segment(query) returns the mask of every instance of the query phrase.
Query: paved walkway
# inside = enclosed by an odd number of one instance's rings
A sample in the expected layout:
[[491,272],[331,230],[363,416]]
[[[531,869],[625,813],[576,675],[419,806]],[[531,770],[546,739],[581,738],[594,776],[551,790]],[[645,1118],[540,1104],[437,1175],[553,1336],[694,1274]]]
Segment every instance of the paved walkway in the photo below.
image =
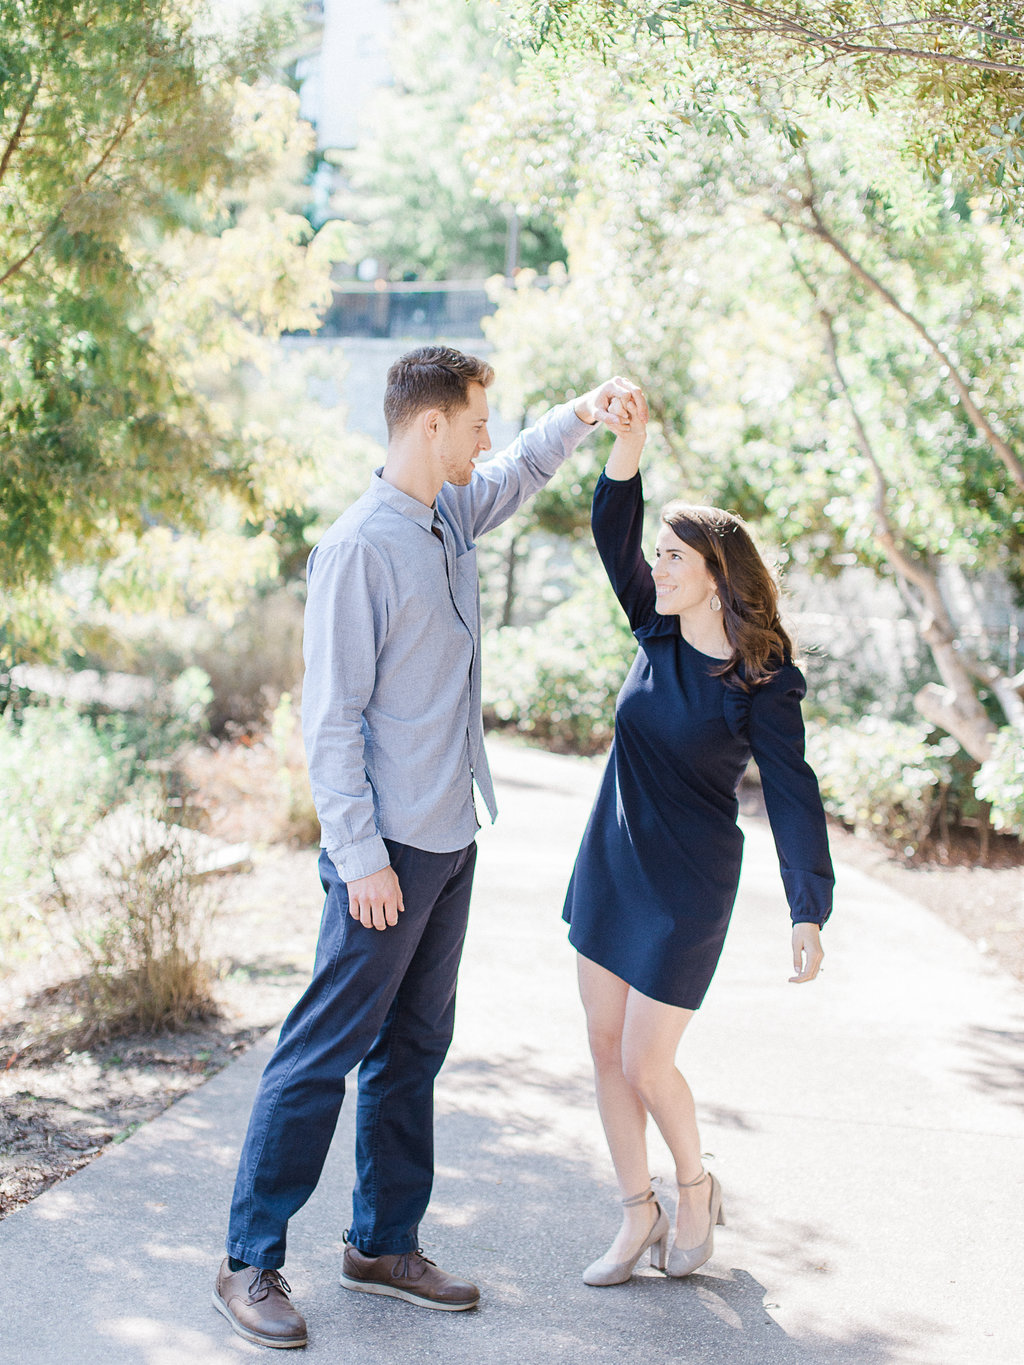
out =
[[[312,1331],[304,1362],[620,1365],[697,1365],[1020,1365],[1024,1360],[1021,1235],[1024,1224],[1024,989],[1000,975],[934,915],[852,870],[839,868],[838,910],[827,931],[827,970],[815,986],[790,987],[786,917],[770,834],[760,821],[747,822],[747,857],[740,903],[718,977],[680,1052],[698,1099],[703,1141],[723,1182],[729,1221],[705,1270],[679,1283],[647,1270],[625,1286],[603,1290],[582,1286],[579,1271],[608,1242],[616,1223],[615,1193],[597,1124],[572,959],[557,913],[597,774],[595,766],[497,743],[492,748],[503,812],[497,828],[483,834],[478,889],[463,970],[456,1044],[438,1087],[437,1191],[421,1235],[430,1255],[483,1285],[483,1306],[472,1314],[439,1314],[341,1289],[336,1282],[352,1177],[352,1112],[347,1106],[323,1183],[292,1226],[288,1274]],[[14,1365],[223,1365],[264,1354],[231,1334],[209,1303],[236,1155],[269,1039],[124,1144],[0,1224],[0,1361]],[[654,1166],[670,1178],[668,1156],[658,1144]],[[311,858],[309,896],[315,914],[319,895]]]

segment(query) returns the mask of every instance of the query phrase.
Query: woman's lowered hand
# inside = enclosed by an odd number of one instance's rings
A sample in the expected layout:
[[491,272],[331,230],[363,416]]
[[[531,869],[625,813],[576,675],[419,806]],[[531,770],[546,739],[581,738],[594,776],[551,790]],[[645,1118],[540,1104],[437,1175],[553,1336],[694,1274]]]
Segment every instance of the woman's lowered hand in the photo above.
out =
[[793,925],[792,937],[793,963],[796,974],[788,979],[792,983],[801,983],[813,980],[819,973],[824,955],[821,943],[819,926],[814,923],[797,923]]

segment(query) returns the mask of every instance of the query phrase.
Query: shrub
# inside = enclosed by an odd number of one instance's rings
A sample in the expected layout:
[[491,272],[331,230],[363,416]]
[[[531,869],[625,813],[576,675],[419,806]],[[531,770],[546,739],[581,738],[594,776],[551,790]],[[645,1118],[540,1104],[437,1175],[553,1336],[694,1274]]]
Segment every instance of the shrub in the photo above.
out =
[[216,902],[211,882],[203,879],[194,835],[187,829],[163,821],[164,808],[153,799],[140,808],[122,807],[96,828],[82,853],[66,868],[57,870],[56,897],[68,917],[76,942],[88,961],[92,1020],[98,1030],[108,1032],[129,1025],[147,1028],[176,1027],[213,1011],[208,976],[201,953]]
[[974,779],[974,789],[978,798],[990,804],[992,825],[998,830],[1015,834],[1024,841],[1024,735],[1010,727],[1003,727],[994,740],[991,755],[981,766]]
[[302,600],[298,586],[253,594],[228,623],[195,611],[184,617],[137,613],[129,617],[111,617],[84,632],[83,650],[86,663],[102,674],[121,672],[152,679],[160,685],[162,703],[173,693],[181,676],[202,677],[209,690],[204,699],[202,726],[222,735],[230,726],[258,733],[281,692],[293,688],[301,676]]
[[484,644],[484,717],[489,724],[511,728],[560,749],[585,753],[597,752],[608,744],[613,728],[615,699],[637,646],[620,607],[606,583],[585,583],[571,598],[557,606],[539,624],[523,627],[498,627],[488,632]]
[[228,631],[218,631],[208,626],[194,648],[195,661],[209,674],[213,694],[209,722],[214,733],[220,733],[233,726],[259,733],[267,716],[283,692],[293,689],[301,679],[303,604],[297,592],[288,588],[253,598]]
[[851,724],[808,727],[807,757],[817,773],[825,808],[859,832],[867,833],[911,855],[928,839],[939,808],[940,798],[954,777],[950,761],[960,748],[955,741],[947,737],[930,742],[930,728],[926,723],[908,724],[868,715]]
[[[0,932],[6,960],[24,955],[59,930],[68,928],[90,971],[91,1027],[104,1031],[126,1019],[150,1027],[178,1024],[210,1007],[200,949],[211,908],[211,893],[199,881],[192,832],[163,822],[169,808],[158,794],[166,784],[164,761],[168,751],[198,730],[208,697],[208,682],[199,669],[190,669],[168,692],[159,710],[143,715],[101,715],[94,723],[74,708],[56,703],[10,708],[0,719],[0,786],[6,799],[0,809]],[[134,811],[124,804],[127,795],[135,804]]]
[[314,806],[298,718],[291,693],[285,692],[281,696],[272,716],[271,735],[276,757],[278,779],[284,803],[282,831],[290,841],[301,846],[317,845],[321,836],[320,823]]
[[97,819],[110,807],[123,787],[132,762],[132,754],[108,736],[102,734],[75,710],[58,705],[26,706],[18,715],[9,710],[0,717],[0,789],[5,794],[0,810],[0,884],[9,898],[49,877],[56,863],[78,846]]

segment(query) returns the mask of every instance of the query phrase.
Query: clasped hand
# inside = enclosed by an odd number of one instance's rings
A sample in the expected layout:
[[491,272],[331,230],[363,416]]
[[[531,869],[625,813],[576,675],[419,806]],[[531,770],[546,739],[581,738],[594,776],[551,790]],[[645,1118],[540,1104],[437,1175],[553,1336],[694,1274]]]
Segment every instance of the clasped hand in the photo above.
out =
[[589,423],[602,422],[617,436],[627,436],[634,428],[632,424],[638,421],[645,426],[649,416],[646,400],[639,386],[620,376],[615,376],[576,401],[574,408],[581,420]]

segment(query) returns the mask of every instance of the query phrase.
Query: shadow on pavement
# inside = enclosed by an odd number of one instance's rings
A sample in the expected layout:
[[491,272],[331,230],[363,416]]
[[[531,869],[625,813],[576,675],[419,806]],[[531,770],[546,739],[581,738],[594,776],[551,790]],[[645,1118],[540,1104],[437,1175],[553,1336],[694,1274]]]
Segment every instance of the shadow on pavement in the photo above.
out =
[[[844,1324],[840,1334],[811,1331],[796,1338],[779,1325],[764,1283],[743,1266],[744,1252],[786,1267],[780,1281],[813,1274],[835,1250],[810,1224],[773,1217],[760,1223],[740,1206],[717,1240],[716,1255],[700,1273],[676,1282],[643,1265],[629,1283],[604,1290],[585,1287],[579,1272],[610,1240],[617,1212],[603,1157],[596,1160],[589,1075],[546,1070],[523,1056],[512,1068],[504,1060],[454,1059],[440,1084],[435,1195],[421,1234],[426,1255],[481,1284],[483,1305],[471,1314],[435,1313],[389,1299],[347,1292],[338,1285],[343,1233],[351,1212],[353,1106],[347,1104],[321,1185],[291,1225],[287,1273],[312,1334],[302,1359],[311,1365],[358,1358],[360,1365],[429,1365],[622,1365],[896,1365],[901,1338]],[[54,1287],[54,1305],[73,1302],[75,1365],[166,1365],[190,1359],[210,1365],[266,1356],[233,1335],[209,1303],[253,1071],[224,1075],[202,1098],[192,1097],[111,1160],[102,1160],[25,1215],[7,1222],[9,1269]],[[45,1314],[5,1311],[5,1335],[20,1365],[48,1365],[65,1358],[71,1316],[63,1309]],[[915,1326],[918,1344],[935,1336],[931,1323]]]
[[962,1073],[975,1089],[1019,1108],[1024,1108],[1024,1028],[1003,1030],[979,1026],[967,1029],[965,1043],[973,1065]]
[[[897,1360],[895,1338],[870,1330],[845,1339],[816,1334],[803,1341],[790,1336],[772,1316],[764,1285],[740,1264],[744,1241],[809,1275],[836,1249],[808,1222],[779,1219],[760,1229],[740,1216],[737,1229],[720,1233],[715,1256],[704,1270],[683,1280],[671,1280],[642,1263],[629,1283],[602,1290],[583,1285],[580,1271],[609,1242],[616,1221],[615,1196],[591,1148],[577,1142],[577,1124],[594,1125],[590,1077],[569,1078],[517,1060],[515,1069],[474,1059],[453,1062],[445,1072],[437,1149],[438,1171],[434,1199],[422,1232],[426,1253],[447,1267],[476,1279],[484,1293],[482,1307],[464,1321],[451,1322],[454,1315],[411,1313],[401,1303],[346,1294],[338,1305],[333,1289],[308,1310],[319,1339],[341,1332],[371,1364],[402,1359],[464,1361],[471,1365],[536,1365],[634,1361],[662,1365],[713,1362],[723,1365],[881,1365]],[[379,1356],[374,1343],[387,1343]]]

